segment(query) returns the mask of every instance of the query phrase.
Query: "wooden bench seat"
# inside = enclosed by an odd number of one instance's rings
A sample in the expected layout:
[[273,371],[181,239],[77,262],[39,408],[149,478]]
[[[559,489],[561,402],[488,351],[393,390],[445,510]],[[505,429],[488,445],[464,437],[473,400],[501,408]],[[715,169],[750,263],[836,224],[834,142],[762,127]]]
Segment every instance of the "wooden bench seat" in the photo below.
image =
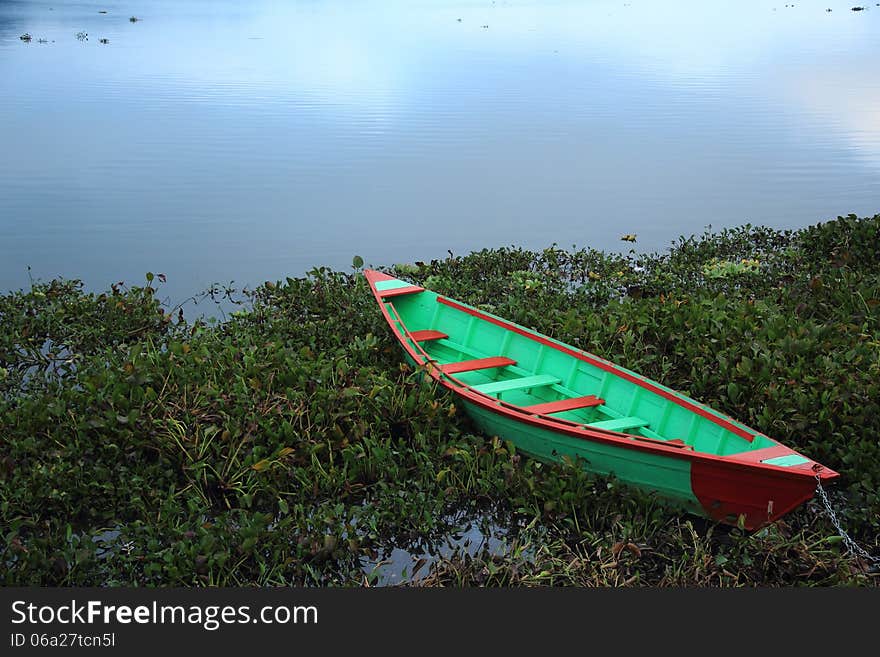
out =
[[492,357],[475,359],[450,363],[441,366],[441,371],[447,374],[452,374],[470,371],[515,365],[516,361],[510,358],[497,356],[499,357]]
[[424,291],[424,287],[410,285],[405,287],[399,287],[390,289],[382,290],[377,289],[378,294],[383,299],[404,295],[419,293]]
[[633,416],[629,417],[625,417],[609,420],[601,421],[587,424],[588,427],[607,430],[611,431],[624,432],[631,429],[644,427],[650,424],[648,421],[638,417]]
[[477,385],[471,386],[473,390],[486,394],[498,394],[514,390],[518,390],[551,385],[560,383],[562,379],[549,375],[535,375]]
[[428,330],[420,330],[412,331],[410,334],[415,341],[419,342],[436,340],[447,339],[448,335],[440,331],[427,329]]
[[522,407],[523,410],[533,414],[547,414],[556,413],[583,408],[593,407],[604,404],[606,401],[593,395],[584,396],[564,399],[556,401],[536,404]]

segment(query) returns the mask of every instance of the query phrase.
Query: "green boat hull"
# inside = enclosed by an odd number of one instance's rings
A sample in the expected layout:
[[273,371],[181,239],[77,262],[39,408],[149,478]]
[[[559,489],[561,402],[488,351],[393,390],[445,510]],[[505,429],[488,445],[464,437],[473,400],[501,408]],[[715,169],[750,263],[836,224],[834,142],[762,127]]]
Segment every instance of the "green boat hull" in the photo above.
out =
[[541,428],[524,426],[514,420],[494,413],[476,405],[465,403],[465,409],[478,427],[486,434],[508,437],[519,450],[530,456],[546,462],[560,461],[568,457],[580,463],[590,472],[602,475],[612,475],[625,483],[655,492],[668,500],[696,513],[700,512],[701,507],[691,488],[691,471],[690,462],[645,452],[633,453],[627,449],[599,442],[589,442]]
[[483,432],[511,441],[521,452],[548,462],[571,457],[591,473],[611,475],[628,484],[653,493],[692,512],[753,529],[772,522],[813,496],[816,480],[828,481],[838,477],[836,472],[705,405],[638,374],[526,328],[380,272],[367,270],[365,274],[382,312],[410,362],[458,396],[465,410]]

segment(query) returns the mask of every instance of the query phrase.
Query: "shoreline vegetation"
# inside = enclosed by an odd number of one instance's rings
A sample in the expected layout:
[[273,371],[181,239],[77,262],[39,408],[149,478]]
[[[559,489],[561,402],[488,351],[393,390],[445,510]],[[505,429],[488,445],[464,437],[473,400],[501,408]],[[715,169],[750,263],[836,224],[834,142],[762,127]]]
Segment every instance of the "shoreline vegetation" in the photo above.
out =
[[[397,583],[425,586],[878,586],[880,576],[870,562],[851,555],[816,499],[767,528],[751,533],[684,514],[611,478],[589,476],[572,463],[543,464],[517,453],[511,444],[478,433],[450,397],[407,367],[359,271],[364,262],[356,257],[350,272],[323,268],[236,294],[241,309],[221,321],[190,318],[158,301],[164,276],[148,274],[145,285],[115,285],[102,294],[86,293],[80,281],[54,280],[0,295],[0,581],[3,585],[150,586],[259,585],[359,586]],[[845,530],[872,555],[880,556],[880,215],[862,218],[851,215],[792,232],[748,225],[677,240],[662,254],[616,253],[553,246],[535,252],[509,246],[386,268],[391,273],[510,319],[625,366],[703,401],[842,473],[828,494]]]

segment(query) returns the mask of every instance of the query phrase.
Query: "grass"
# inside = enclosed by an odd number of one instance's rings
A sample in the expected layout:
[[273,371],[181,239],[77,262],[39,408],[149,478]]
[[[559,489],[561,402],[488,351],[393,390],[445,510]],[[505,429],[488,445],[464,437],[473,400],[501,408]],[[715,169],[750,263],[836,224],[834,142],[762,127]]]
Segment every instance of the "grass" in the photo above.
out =
[[[877,586],[869,564],[849,555],[818,503],[809,503],[772,526],[751,534],[678,513],[647,493],[629,489],[613,479],[590,477],[569,464],[545,465],[522,456],[508,443],[478,433],[449,397],[408,369],[360,275],[318,267],[303,277],[268,283],[240,297],[241,309],[221,322],[185,318],[182,310],[164,308],[157,298],[163,276],[148,274],[146,284],[88,294],[79,281],[53,280],[0,296],[0,546],[0,581],[5,585],[289,585],[350,586],[371,584],[370,565],[391,548],[436,540],[450,530],[443,519],[460,512],[484,514],[507,532],[504,551],[458,550],[423,563],[412,583],[422,586],[739,586],[840,585]],[[832,497],[845,528],[874,555],[880,553],[880,280],[880,215],[868,218],[846,217],[793,232],[749,226],[678,240],[666,252],[613,254],[589,250],[499,248],[388,268],[391,272],[576,345],[694,396],[842,473]]]

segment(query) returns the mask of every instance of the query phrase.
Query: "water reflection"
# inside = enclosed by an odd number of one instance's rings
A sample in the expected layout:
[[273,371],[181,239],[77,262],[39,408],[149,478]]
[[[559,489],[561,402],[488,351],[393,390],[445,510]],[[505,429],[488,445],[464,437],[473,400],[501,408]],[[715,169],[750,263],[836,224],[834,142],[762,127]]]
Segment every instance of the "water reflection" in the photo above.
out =
[[[517,537],[518,527],[499,523],[499,519],[492,513],[468,513],[459,511],[441,519],[439,525],[445,528],[438,537],[418,539],[406,546],[389,546],[373,559],[365,558],[361,559],[364,581],[372,586],[412,585],[431,575],[432,569],[440,560],[470,557],[485,559],[508,554],[512,543]],[[528,559],[532,555],[527,549],[522,556]]]
[[[140,281],[147,270],[167,273],[174,303],[215,281],[244,284],[297,275],[316,265],[347,266],[355,252],[371,264],[388,264],[507,244],[539,248],[552,243],[618,249],[622,233],[638,233],[638,248],[661,248],[678,234],[746,222],[798,227],[844,213],[874,214],[880,197],[880,82],[872,64],[880,53],[880,11],[850,12],[848,7],[805,2],[795,4],[676,1],[663,3],[583,2],[475,2],[468,0],[281,2],[183,1],[59,3],[18,0],[0,4],[0,288],[26,285],[28,264],[40,278],[62,275],[84,278],[93,288],[121,280]],[[27,45],[17,38],[26,31],[36,39]]]

